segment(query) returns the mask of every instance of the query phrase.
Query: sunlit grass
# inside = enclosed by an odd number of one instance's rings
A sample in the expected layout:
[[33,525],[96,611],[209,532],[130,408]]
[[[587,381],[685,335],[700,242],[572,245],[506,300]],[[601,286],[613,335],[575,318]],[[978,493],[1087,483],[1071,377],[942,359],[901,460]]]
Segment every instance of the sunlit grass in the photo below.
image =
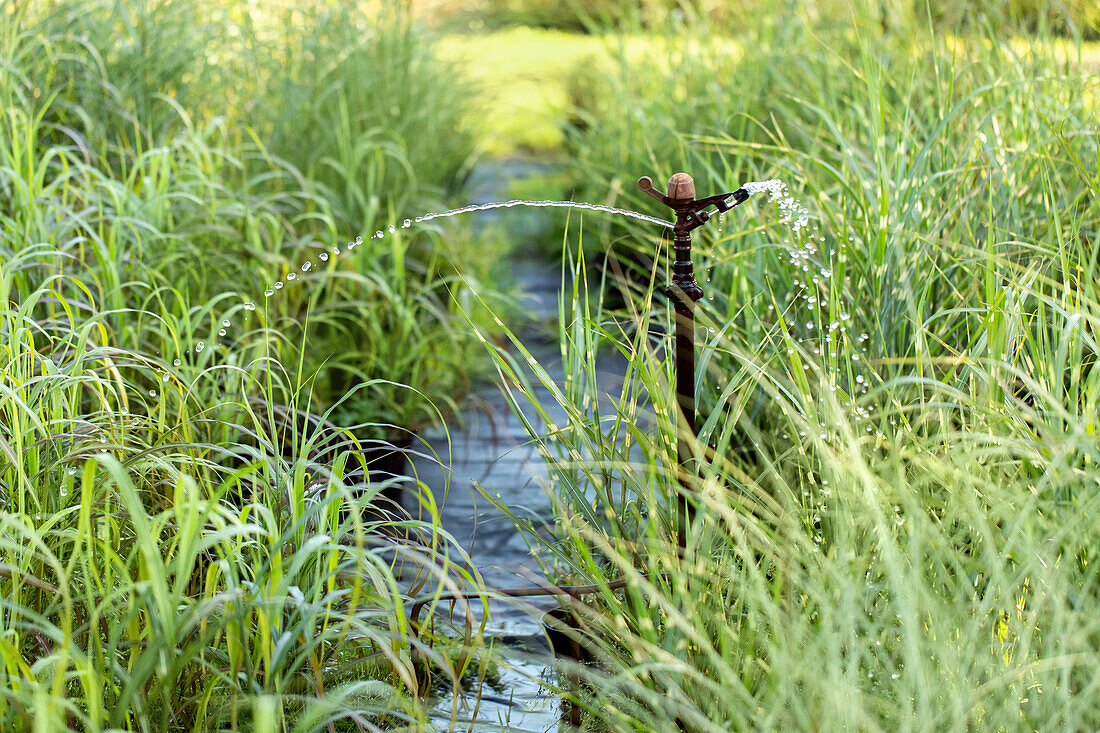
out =
[[[701,472],[689,494],[699,509],[685,558],[675,548],[675,421],[670,415],[670,372],[661,338],[672,326],[658,292],[667,276],[660,234],[630,225],[585,246],[614,244],[627,278],[603,274],[628,304],[618,309],[599,293],[563,302],[561,337],[568,381],[552,393],[568,417],[533,435],[550,465],[555,541],[543,546],[549,569],[577,583],[631,580],[626,594],[606,590],[582,609],[582,641],[597,658],[570,693],[593,726],[615,729],[1092,729],[1098,722],[1090,699],[1100,683],[1095,654],[1100,588],[1094,560],[1100,481],[1097,250],[1097,132],[1092,122],[1096,81],[1067,60],[1065,42],[1039,36],[1024,53],[999,42],[991,27],[960,49],[922,26],[883,35],[857,14],[853,36],[848,20],[780,27],[756,55],[712,57],[703,48],[687,52],[663,73],[623,56],[623,69],[592,92],[587,126],[571,136],[583,198],[615,196],[632,209],[653,210],[624,171],[662,176],[686,169],[703,195],[775,175],[787,181],[812,214],[813,226],[794,235],[765,200],[753,199],[695,237],[698,277],[706,292],[697,313]],[[630,357],[626,387],[602,402],[590,374],[602,344]],[[741,95],[723,95],[714,77],[735,80]],[[515,381],[524,374],[502,353],[499,367]],[[548,528],[522,523],[535,539]],[[512,391],[520,404],[536,391]]]
[[[621,52],[640,64],[646,59],[665,58],[669,42],[657,36],[604,36],[558,30],[519,27],[480,33],[447,33],[437,42],[440,56],[460,66],[478,89],[476,126],[485,133],[485,153],[494,157],[521,154],[561,154],[570,121],[588,108],[588,100],[579,88],[593,75],[615,75],[614,59]],[[1100,42],[1084,42],[1077,46],[1067,39],[1051,40],[1052,48],[1066,62],[1075,63],[1079,57],[1082,70],[1095,74],[1100,68]],[[1010,44],[1020,52],[1028,52],[1031,42],[1019,37]],[[733,37],[719,42],[736,53],[741,43]],[[956,37],[961,50],[976,43],[973,39]],[[735,89],[735,77],[728,77],[722,85]]]
[[[438,508],[427,489],[413,480],[405,491],[408,512],[385,512],[394,490],[371,465],[381,443],[400,440],[453,410],[473,372],[465,355],[477,342],[462,330],[449,290],[463,259],[459,235],[444,247],[439,230],[392,237],[335,254],[363,230],[415,205],[437,209],[470,150],[450,122],[463,114],[440,94],[435,116],[410,117],[406,128],[350,141],[375,112],[352,99],[340,110],[349,130],[303,152],[307,135],[278,140],[279,120],[261,115],[275,90],[263,85],[264,47],[232,45],[248,18],[243,5],[229,27],[206,25],[195,2],[25,5],[0,19],[0,524],[0,578],[4,607],[0,630],[0,725],[6,729],[263,730],[422,725],[428,716],[404,604],[446,588],[479,586],[466,556],[439,527]],[[293,86],[294,93],[326,103],[329,85],[356,75],[361,96],[419,65],[420,83],[453,86],[410,28],[377,27],[357,42],[351,62]],[[229,119],[215,112],[222,73],[234,84],[231,109],[250,98],[254,117]],[[346,51],[323,30],[284,27],[287,42],[308,41],[320,53]],[[418,652],[447,678],[464,672],[454,661],[425,647]],[[328,110],[297,106],[295,122],[325,130]],[[220,39],[224,65],[213,71],[204,67],[210,38]],[[445,127],[454,148],[441,145],[432,125]],[[352,179],[358,188],[349,196],[334,183]]]
[[[555,575],[602,585],[626,576],[627,592],[601,592],[582,621],[599,666],[579,671],[588,687],[568,690],[592,725],[620,729],[793,729],[1096,728],[1100,594],[1095,567],[1100,413],[1096,80],[1100,46],[971,24],[949,35],[918,17],[766,15],[733,29],[585,36],[519,29],[431,41],[394,6],[385,18],[311,3],[272,7],[167,0],[6,5],[0,33],[0,723],[17,729],[386,729],[426,725],[423,659],[456,689],[491,663],[476,636],[419,646],[406,619],[409,602],[480,584],[463,551],[439,528],[437,498],[414,480],[408,516],[382,513],[391,487],[370,472],[370,447],[445,421],[476,374],[474,351],[489,346],[512,399],[527,400],[526,372],[547,387],[567,416],[533,405],[550,427],[532,431],[552,471],[553,526],[525,525]],[[633,181],[688,169],[703,194],[778,175],[806,202],[817,227],[793,236],[757,198],[698,235],[700,429],[700,475],[690,488],[700,514],[684,558],[672,544],[676,427],[665,351],[664,243],[651,231],[601,221],[583,242],[623,253],[588,292],[582,241],[559,310],[566,382],[557,385],[508,330],[509,347],[479,328],[497,305],[487,274],[501,253],[459,231],[415,231],[371,241],[370,230],[443,205],[461,186],[479,145],[492,154],[567,152],[578,197],[652,211]],[[593,362],[610,347],[629,359],[623,391],[598,395]],[[335,256],[357,234],[367,242]]]
[[585,57],[603,52],[603,42],[592,36],[557,31],[516,28],[485,34],[449,34],[439,42],[441,55],[466,69],[478,87],[478,124],[486,134],[486,152],[491,155],[507,155],[522,151],[545,153],[559,150],[564,140],[563,120],[569,116],[571,105],[569,82],[577,64]]
[[[614,58],[620,51],[632,59],[661,58],[669,52],[669,42],[660,36],[628,35],[596,35],[554,30],[519,27],[483,33],[449,33],[439,42],[441,56],[461,66],[478,87],[478,125],[485,133],[486,154],[504,157],[518,153],[559,154],[566,139],[567,128],[586,101],[584,85],[591,74],[615,74]],[[738,45],[733,39],[707,39],[706,43],[735,49]]]

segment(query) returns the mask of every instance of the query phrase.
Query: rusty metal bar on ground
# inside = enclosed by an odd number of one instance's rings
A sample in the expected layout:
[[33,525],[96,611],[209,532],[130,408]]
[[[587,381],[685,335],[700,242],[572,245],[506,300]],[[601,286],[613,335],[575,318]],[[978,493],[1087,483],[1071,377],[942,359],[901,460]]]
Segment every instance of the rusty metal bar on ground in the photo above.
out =
[[[429,604],[447,601],[481,599],[534,597],[555,596],[567,596],[579,600],[580,596],[606,590],[617,590],[626,587],[629,582],[625,579],[619,579],[603,585],[548,585],[519,588],[489,589],[482,591],[453,591],[421,599],[415,602],[410,609],[410,623],[415,643],[412,647],[414,664],[419,661],[420,622],[419,617],[424,607]],[[469,645],[470,623],[467,617],[467,643],[464,647],[455,666],[461,668],[465,662]]]

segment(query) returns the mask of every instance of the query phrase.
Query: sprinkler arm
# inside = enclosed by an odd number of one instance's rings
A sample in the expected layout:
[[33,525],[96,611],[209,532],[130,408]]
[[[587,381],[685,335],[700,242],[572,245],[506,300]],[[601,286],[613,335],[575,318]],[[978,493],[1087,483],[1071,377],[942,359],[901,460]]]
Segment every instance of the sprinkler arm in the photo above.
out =
[[[723,213],[749,199],[749,193],[743,188],[729,192],[698,199],[694,199],[694,183],[684,174],[676,174],[670,181],[669,186],[670,194],[677,196],[663,194],[654,188],[651,178],[646,176],[639,179],[638,184],[641,190],[675,211],[677,215],[675,229],[685,232],[689,232],[706,223],[714,213]],[[712,206],[716,207],[714,211],[703,211]]]

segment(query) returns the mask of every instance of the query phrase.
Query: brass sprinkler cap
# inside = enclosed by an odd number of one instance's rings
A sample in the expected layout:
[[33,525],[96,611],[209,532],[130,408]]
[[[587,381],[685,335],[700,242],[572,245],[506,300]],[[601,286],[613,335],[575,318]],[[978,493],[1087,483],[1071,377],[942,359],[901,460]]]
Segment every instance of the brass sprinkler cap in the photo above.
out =
[[680,172],[675,174],[669,179],[668,186],[668,198],[676,202],[687,201],[691,201],[695,199],[695,187],[693,179],[686,173]]

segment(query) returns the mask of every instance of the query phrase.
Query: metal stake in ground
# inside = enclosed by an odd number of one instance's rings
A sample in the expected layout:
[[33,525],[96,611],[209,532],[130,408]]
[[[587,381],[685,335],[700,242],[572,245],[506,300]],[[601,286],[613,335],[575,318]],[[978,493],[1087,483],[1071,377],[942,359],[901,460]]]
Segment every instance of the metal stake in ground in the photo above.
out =
[[705,294],[695,280],[691,251],[691,231],[705,223],[716,212],[724,212],[748,199],[749,193],[742,189],[696,200],[694,181],[687,173],[675,173],[669,180],[667,196],[655,190],[649,177],[639,178],[638,185],[642,190],[675,211],[676,219],[673,231],[674,262],[671,282],[665,292],[672,302],[675,310],[675,371],[677,403],[683,420],[682,427],[678,433],[677,452],[681,490],[677,500],[678,543],[681,548],[686,546],[687,534],[694,516],[694,507],[687,499],[697,469],[690,445],[696,434],[696,400],[694,342],[694,303]]

